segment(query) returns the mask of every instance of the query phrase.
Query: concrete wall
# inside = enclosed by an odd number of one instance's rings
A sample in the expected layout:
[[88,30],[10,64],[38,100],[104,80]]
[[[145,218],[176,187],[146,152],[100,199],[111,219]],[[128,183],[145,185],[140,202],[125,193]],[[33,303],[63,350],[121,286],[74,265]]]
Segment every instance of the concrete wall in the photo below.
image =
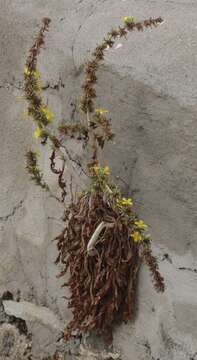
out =
[[[64,292],[60,287],[61,281],[56,279],[57,269],[53,262],[56,256],[55,244],[51,241],[61,229],[61,208],[54,201],[31,183],[25,170],[24,154],[31,144],[36,142],[32,137],[33,123],[22,119],[21,114],[26,104],[15,97],[22,95],[22,74],[26,55],[42,18],[49,15],[52,21],[45,48],[40,57],[40,68],[46,88],[44,94],[56,116],[57,123],[63,118],[77,120],[78,112],[73,110],[73,104],[77,105],[83,73],[83,66],[91,51],[111,27],[119,25],[123,15],[134,15],[138,20],[153,16],[162,16],[166,21],[159,28],[129,35],[127,40],[116,41],[122,46],[107,52],[105,65],[99,69],[98,104],[109,109],[113,120],[113,127],[117,135],[114,145],[107,145],[102,161],[111,164],[113,174],[126,194],[134,196],[137,212],[149,225],[162,273],[165,277],[167,289],[164,295],[158,295],[154,292],[146,267],[141,270],[138,310],[135,322],[116,328],[113,345],[120,351],[123,360],[197,360],[197,295],[197,250],[196,245],[197,229],[197,194],[196,177],[197,173],[196,90],[197,64],[197,26],[196,22],[197,2],[190,0],[159,0],[155,1],[135,0],[0,0],[0,148],[0,237],[0,292],[8,290],[15,294],[20,290],[24,308],[19,309],[13,304],[7,305],[13,313],[18,311],[27,321],[33,334],[33,354],[46,354],[52,350],[58,332],[71,315],[63,298]],[[56,179],[49,174],[47,166],[50,148],[45,148],[41,160],[52,188],[56,190]],[[33,307],[39,307],[39,312]]]

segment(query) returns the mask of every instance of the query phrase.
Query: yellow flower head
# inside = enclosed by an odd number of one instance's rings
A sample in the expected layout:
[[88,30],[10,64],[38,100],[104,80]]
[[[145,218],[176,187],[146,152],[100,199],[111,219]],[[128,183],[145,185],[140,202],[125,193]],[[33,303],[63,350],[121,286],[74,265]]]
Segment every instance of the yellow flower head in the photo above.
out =
[[37,79],[36,84],[36,92],[39,92],[40,93],[42,89],[43,85],[43,83],[39,80],[41,79]]
[[127,23],[134,22],[135,18],[132,16],[125,16],[122,18],[125,23]]
[[90,168],[96,173],[98,173],[98,172],[100,168],[99,166],[94,166]]
[[118,205],[123,206],[128,206],[128,205],[132,206],[133,204],[133,202],[131,198],[126,198],[122,197],[124,198],[118,199],[117,200]]
[[141,234],[137,231],[134,232],[130,234],[132,235],[130,235],[132,238],[134,242],[138,242],[142,240],[142,238]]
[[145,229],[149,227],[143,222],[145,221],[142,220],[136,220],[134,224],[139,228],[141,229]]
[[38,71],[34,71],[33,74],[34,77],[38,79],[40,78],[40,73]]
[[30,69],[29,71],[28,67],[25,67],[24,70],[24,74],[28,76],[31,74]]
[[40,152],[37,150],[34,151],[34,152],[36,159],[40,158]]
[[24,69],[24,74],[27,76],[33,75],[34,77],[38,79],[39,77],[40,79],[40,73],[37,71],[30,71],[26,65]]
[[41,111],[45,116],[50,123],[53,119],[54,117],[53,111],[52,113],[47,107],[43,106],[40,108]]
[[93,166],[92,168],[95,173],[99,175],[109,175],[110,173],[110,171],[109,166],[102,167],[98,166]]
[[102,171],[104,175],[109,175],[110,173],[110,171],[109,166],[104,166],[106,167],[102,168]]
[[34,136],[35,138],[39,138],[41,136],[42,132],[41,128],[37,127],[34,132]]
[[33,152],[36,159],[38,160],[40,157],[40,151],[36,150],[33,151]]
[[95,112],[102,115],[103,114],[108,112],[108,110],[104,108],[99,108],[95,109]]

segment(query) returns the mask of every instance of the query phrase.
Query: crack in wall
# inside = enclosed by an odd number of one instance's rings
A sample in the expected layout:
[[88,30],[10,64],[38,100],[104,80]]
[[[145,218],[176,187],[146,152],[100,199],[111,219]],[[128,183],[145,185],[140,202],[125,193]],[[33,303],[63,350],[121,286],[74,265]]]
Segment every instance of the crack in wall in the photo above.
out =
[[0,221],[5,221],[5,222],[10,218],[14,216],[15,216],[16,212],[17,212],[17,210],[21,208],[24,202],[24,200],[20,200],[18,204],[13,207],[12,211],[8,214],[0,217]]
[[22,90],[23,88],[23,81],[18,80],[14,82],[10,82],[6,81],[4,83],[0,83],[0,89],[10,90],[10,89],[14,88],[18,90]]
[[[188,5],[192,7],[197,5],[196,1],[192,2],[189,3],[185,1],[186,2],[181,2],[181,4],[176,0],[165,0],[164,4],[178,4],[180,7],[180,5],[183,6],[187,6],[188,8]],[[157,3],[157,0],[150,0],[150,3],[155,4]]]
[[[81,31],[81,30],[86,24],[89,19],[95,12],[97,8],[95,5],[91,4],[91,8],[89,12],[82,23],[78,26],[75,37],[72,44],[71,48],[73,63],[75,71],[75,75],[76,77],[80,75],[82,73],[84,66],[84,64],[81,64],[78,68],[75,62],[74,49],[75,51],[75,45],[77,41],[79,34]],[[82,3],[83,1],[84,0],[79,0],[78,4]],[[80,10],[76,10],[76,14],[78,11]],[[97,4],[99,2],[96,2],[96,6]]]
[[[11,89],[23,90],[24,88],[24,82],[21,80],[17,80],[13,82],[10,82],[7,81],[0,83],[0,89],[10,90]],[[49,89],[55,90],[59,91],[61,87],[62,88],[65,88],[65,84],[60,77],[57,81],[53,84],[49,81],[46,82],[41,88],[43,91]]]
[[146,341],[144,341],[146,342],[142,344],[146,350],[145,350],[146,352],[146,356],[147,354],[150,358],[150,360],[160,360],[160,358],[156,358],[153,356],[151,346],[148,340]]
[[167,261],[171,264],[173,264],[173,263],[172,259],[168,253],[164,253],[161,259],[161,261]]
[[46,82],[46,84],[42,86],[42,90],[45,90],[50,89],[59,91],[61,87],[62,88],[65,88],[65,82],[64,84],[61,78],[62,77],[59,77],[59,80],[55,83],[53,85],[49,82]]
[[76,103],[71,103],[70,105],[73,107],[71,113],[71,121],[74,121],[75,118],[76,108],[77,110]]
[[[197,268],[186,267],[184,266],[180,266],[175,269],[179,270],[192,272],[197,274]],[[164,253],[161,258],[160,261],[167,261],[171,264],[173,264],[173,263],[172,259],[168,253]]]
[[29,276],[25,270],[25,267],[21,253],[18,237],[16,235],[15,240],[16,244],[17,256],[14,257],[15,261],[18,265],[22,273],[24,278],[24,282],[25,282],[28,288],[28,300],[34,300],[37,306],[38,302],[38,298],[39,299],[37,290],[36,290],[32,280],[31,280]]
[[179,267],[178,270],[181,270],[193,272],[197,274],[197,269],[196,268],[184,267]]
[[164,346],[166,353],[170,356],[176,353],[180,352],[186,356],[188,360],[195,360],[197,354],[196,352],[192,354],[190,350],[189,351],[185,344],[182,344],[178,342],[169,335],[164,328],[164,326],[162,323],[160,326],[160,332],[161,336]]
[[78,160],[72,157],[72,154],[71,156],[70,152],[66,146],[64,144],[64,148],[69,160],[77,165],[80,169],[83,174],[87,176],[87,174],[82,165],[80,161],[81,160]]

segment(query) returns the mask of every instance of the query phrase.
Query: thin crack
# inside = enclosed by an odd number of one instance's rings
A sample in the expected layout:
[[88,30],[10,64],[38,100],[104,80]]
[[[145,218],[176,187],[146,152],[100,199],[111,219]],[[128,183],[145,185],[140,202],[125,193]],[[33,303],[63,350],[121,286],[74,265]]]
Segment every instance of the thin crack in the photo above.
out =
[[25,267],[22,256],[18,239],[17,235],[15,238],[17,255],[17,256],[14,257],[15,261],[16,259],[16,263],[19,267],[22,273],[24,278],[24,282],[25,282],[28,288],[28,300],[29,298],[29,294],[31,291],[31,300],[34,300],[37,306],[38,302],[38,295],[37,290],[36,290],[32,281],[29,276],[25,270]]
[[[75,62],[74,55],[75,44],[76,44],[78,37],[79,33],[86,23],[90,17],[94,14],[95,10],[95,9],[94,5],[91,5],[91,9],[90,11],[87,15],[83,22],[83,23],[80,24],[76,32],[75,39],[74,37],[73,43],[71,47],[72,56],[74,68],[76,77],[82,73],[84,66],[84,64],[81,64],[78,68]],[[80,0],[78,4],[83,1],[84,0]],[[79,10],[75,11],[78,12],[78,11]]]
[[73,123],[75,120],[75,116],[78,111],[76,110],[78,110],[77,107],[77,100],[76,99],[73,101],[71,101],[70,105],[72,108],[72,109],[71,113],[70,118]]
[[178,270],[181,270],[193,272],[197,274],[197,269],[195,268],[191,269],[193,268],[185,267],[179,267]]
[[18,90],[22,90],[23,88],[23,82],[21,81],[16,81],[15,83],[13,82],[5,82],[0,84],[0,89],[4,89],[9,90],[13,88],[14,88]]
[[17,210],[21,208],[24,202],[24,200],[20,200],[20,202],[16,205],[15,205],[10,213],[4,216],[2,216],[0,217],[0,221],[6,221],[10,218],[14,216],[16,214]]
[[[164,6],[166,3],[167,5],[170,4],[176,4],[180,5],[180,4],[181,3],[176,0],[165,0]],[[197,5],[196,1],[192,2],[188,4],[188,2],[184,1],[186,2],[182,2],[181,5],[181,6],[187,6],[188,8],[188,5],[192,7]],[[150,3],[155,4],[157,3],[157,0],[150,0]]]
[[55,85],[50,84],[50,82],[48,82],[44,85],[42,86],[42,90],[50,89],[59,91],[61,87],[62,88],[65,88],[65,85],[62,81],[61,77],[60,77],[57,83],[53,84]]
[[153,357],[152,352],[151,346],[149,342],[147,341],[149,340],[145,341],[146,342],[140,345],[143,345],[146,350],[145,350],[147,355],[150,356],[150,360],[159,360],[159,358],[155,359],[155,357]]
[[66,146],[64,144],[64,148],[69,160],[77,165],[86,176],[88,176],[86,172],[83,168],[82,165],[79,160],[73,158],[70,153]]
[[171,265],[173,263],[172,259],[168,253],[164,253],[161,259],[161,261],[165,261],[165,260],[169,262]]
[[[24,88],[24,82],[20,80],[16,80],[15,82],[8,82],[0,83],[0,89],[4,89],[9,90],[13,88],[19,90],[23,90]],[[51,83],[47,81],[41,88],[43,90],[45,90],[50,89],[59,91],[61,87],[62,88],[65,88],[65,84],[63,82],[61,78],[59,78],[59,79],[56,83],[52,85]]]

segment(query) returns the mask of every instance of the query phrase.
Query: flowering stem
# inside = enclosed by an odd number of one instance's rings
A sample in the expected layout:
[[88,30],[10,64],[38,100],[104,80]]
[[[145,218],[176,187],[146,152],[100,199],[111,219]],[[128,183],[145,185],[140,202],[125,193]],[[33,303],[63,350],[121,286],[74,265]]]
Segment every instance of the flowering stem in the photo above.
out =
[[154,19],[152,18],[140,22],[136,22],[133,20],[128,22],[126,21],[123,26],[116,29],[112,29],[108,34],[108,36],[101,44],[97,46],[92,54],[92,59],[87,64],[85,70],[85,80],[82,86],[83,92],[81,100],[81,109],[85,114],[88,109],[90,113],[94,112],[94,103],[93,99],[97,97],[96,92],[93,86],[97,81],[96,71],[98,70],[99,64],[104,58],[104,51],[108,48],[112,48],[115,42],[116,38],[126,36],[128,32],[136,30],[141,31],[147,28],[154,27],[158,26],[164,20],[160,17]]

